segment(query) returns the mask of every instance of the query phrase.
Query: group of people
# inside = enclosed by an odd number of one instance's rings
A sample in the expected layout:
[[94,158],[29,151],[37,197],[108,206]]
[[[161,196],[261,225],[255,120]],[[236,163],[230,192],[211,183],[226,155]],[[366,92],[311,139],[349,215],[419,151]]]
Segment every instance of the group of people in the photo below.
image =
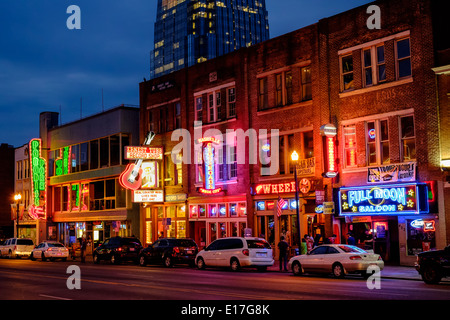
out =
[[[287,271],[287,262],[289,250],[289,245],[284,236],[282,235],[278,244],[279,254],[279,268],[281,272],[284,269],[284,271]],[[320,240],[322,237],[322,235],[318,234],[313,238],[311,235],[305,234],[301,241],[302,241],[301,246],[301,255],[307,254],[314,248],[320,244]],[[331,244],[336,243],[337,236],[334,234],[330,237],[324,239],[323,244]],[[356,241],[352,234],[348,232],[347,237],[347,244],[352,245],[356,245]]]

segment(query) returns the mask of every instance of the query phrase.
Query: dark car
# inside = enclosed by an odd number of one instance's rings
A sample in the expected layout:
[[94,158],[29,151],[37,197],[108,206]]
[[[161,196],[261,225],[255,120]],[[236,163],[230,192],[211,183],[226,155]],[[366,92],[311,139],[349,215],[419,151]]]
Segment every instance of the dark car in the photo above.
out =
[[195,266],[195,258],[198,251],[198,247],[194,240],[187,238],[182,238],[178,239],[174,238],[161,238],[148,247],[142,250],[139,256],[139,265],[144,266],[151,263],[156,264],[162,264],[166,267],[170,267],[176,264],[188,264],[191,266]]
[[95,249],[93,253],[93,257],[94,263],[98,263],[102,260],[107,260],[114,264],[118,264],[122,261],[133,261],[137,263],[139,254],[142,248],[141,242],[137,238],[133,237],[113,237],[106,240],[99,246]]
[[417,260],[415,265],[416,269],[422,277],[423,281],[428,284],[436,284],[440,282],[443,277],[450,277],[450,246],[448,246],[442,250],[435,250],[419,253],[417,256]]

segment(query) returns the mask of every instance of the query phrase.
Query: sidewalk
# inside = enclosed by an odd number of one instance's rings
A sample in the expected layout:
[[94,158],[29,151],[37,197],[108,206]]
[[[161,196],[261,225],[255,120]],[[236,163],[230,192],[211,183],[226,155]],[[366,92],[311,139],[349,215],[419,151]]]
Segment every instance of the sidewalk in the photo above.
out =
[[[385,266],[381,273],[382,278],[398,279],[409,280],[414,280],[423,281],[420,275],[414,267],[404,266]],[[274,265],[268,268],[267,271],[275,272],[279,272],[279,265],[278,261],[275,261]],[[450,278],[443,278],[441,282],[450,282]]]

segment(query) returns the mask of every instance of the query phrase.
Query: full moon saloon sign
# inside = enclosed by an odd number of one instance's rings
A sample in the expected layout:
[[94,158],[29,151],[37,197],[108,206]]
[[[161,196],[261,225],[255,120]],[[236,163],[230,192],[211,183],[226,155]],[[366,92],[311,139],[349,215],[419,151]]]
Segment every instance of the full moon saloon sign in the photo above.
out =
[[340,215],[398,215],[413,214],[428,213],[427,184],[412,183],[410,184],[404,184],[382,185],[366,187],[355,187],[341,188],[339,192],[340,210]]

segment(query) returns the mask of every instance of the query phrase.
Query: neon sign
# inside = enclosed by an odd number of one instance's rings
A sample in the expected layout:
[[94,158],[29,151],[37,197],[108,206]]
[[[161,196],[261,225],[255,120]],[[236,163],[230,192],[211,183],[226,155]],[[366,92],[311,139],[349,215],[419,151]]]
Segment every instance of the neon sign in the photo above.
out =
[[426,184],[421,184],[416,183],[412,184],[379,185],[372,187],[341,188],[339,192],[340,215],[376,215],[411,214],[428,213],[427,188]]
[[199,189],[198,191],[203,194],[208,195],[219,194],[222,190],[222,188],[216,188],[215,181],[215,166],[214,157],[215,149],[213,144],[219,144],[220,142],[219,140],[213,137],[206,137],[197,140],[198,142],[203,144],[203,151],[204,173],[204,187]]
[[411,227],[418,229],[423,229],[424,232],[434,232],[435,230],[435,221],[433,220],[429,220],[418,219],[414,220],[410,223]]
[[323,175],[328,178],[333,178],[337,176],[337,168],[336,157],[337,153],[336,146],[336,142],[335,144],[336,138],[337,130],[335,126],[331,124],[327,124],[320,128],[323,139],[323,144],[324,162],[325,166]]
[[46,186],[47,176],[47,166],[46,161],[41,155],[41,139],[32,139],[29,144],[30,156],[31,178],[31,188],[32,198],[31,205],[29,209],[29,215],[34,219],[46,219],[47,184]]
[[55,161],[55,175],[58,176],[69,174],[71,171],[71,147],[69,146],[70,147],[65,147],[61,149],[60,148],[61,157],[57,158]]
[[272,194],[284,193],[288,193],[295,192],[296,188],[295,187],[295,181],[291,181],[293,182],[283,183],[278,183],[260,184],[256,185],[254,189],[254,193],[257,195]]
[[163,148],[161,147],[129,146],[125,146],[125,159],[128,160],[135,160],[139,159],[148,160],[162,160],[163,158]]

